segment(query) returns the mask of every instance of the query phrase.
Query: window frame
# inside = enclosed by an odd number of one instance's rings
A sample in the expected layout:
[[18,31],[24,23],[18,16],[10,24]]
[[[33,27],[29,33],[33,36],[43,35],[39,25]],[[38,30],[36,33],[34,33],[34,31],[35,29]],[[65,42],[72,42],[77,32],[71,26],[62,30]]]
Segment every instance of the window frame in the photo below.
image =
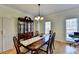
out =
[[[78,18],[68,18],[66,19],[65,20],[65,38],[67,41],[67,33],[66,22],[68,20],[76,19],[77,23],[76,21],[77,25],[76,23],[77,27],[77,30],[75,31],[78,31]],[[70,30],[70,29],[69,28],[69,30]]]

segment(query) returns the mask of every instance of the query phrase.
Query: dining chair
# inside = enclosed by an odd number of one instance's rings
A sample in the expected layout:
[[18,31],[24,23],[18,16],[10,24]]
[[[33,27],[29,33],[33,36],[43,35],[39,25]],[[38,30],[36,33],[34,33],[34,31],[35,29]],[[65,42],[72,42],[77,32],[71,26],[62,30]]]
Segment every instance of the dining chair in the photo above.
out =
[[39,35],[39,31],[36,31],[34,37],[40,36]]
[[[56,33],[54,31],[52,38],[51,36],[51,41],[50,48],[53,50],[54,48],[55,50],[55,39]],[[53,45],[53,49],[52,49],[52,45]]]
[[53,45],[54,50],[55,48],[55,39],[56,33],[54,31],[53,36],[53,41],[52,39]]
[[[24,54],[28,52],[28,50],[19,44],[19,41],[18,40],[14,35],[13,39],[14,45],[16,49],[16,53],[19,54]],[[26,50],[22,51],[24,50],[20,50],[24,48]]]
[[[53,49],[54,47],[55,49],[54,42],[56,33],[54,31],[54,33],[50,35],[48,42],[43,46],[44,47],[39,50],[46,52],[48,54],[52,54],[53,53]],[[52,47],[53,44],[53,48]]]

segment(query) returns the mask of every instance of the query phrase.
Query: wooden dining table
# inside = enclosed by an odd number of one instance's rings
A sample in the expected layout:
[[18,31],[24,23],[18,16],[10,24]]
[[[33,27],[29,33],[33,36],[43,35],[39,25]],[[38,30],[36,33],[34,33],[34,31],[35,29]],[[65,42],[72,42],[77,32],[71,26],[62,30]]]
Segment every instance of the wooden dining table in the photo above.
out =
[[40,48],[45,44],[48,42],[49,38],[50,35],[44,35],[41,37],[39,36],[31,38],[27,40],[21,41],[20,44],[26,48],[32,50],[36,50]]

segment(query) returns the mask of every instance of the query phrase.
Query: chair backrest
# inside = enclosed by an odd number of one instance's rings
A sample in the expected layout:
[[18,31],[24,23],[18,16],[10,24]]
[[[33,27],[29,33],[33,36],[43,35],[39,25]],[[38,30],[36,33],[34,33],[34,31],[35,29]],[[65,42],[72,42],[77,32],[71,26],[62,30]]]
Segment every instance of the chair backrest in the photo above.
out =
[[54,33],[50,35],[47,48],[48,49],[52,50],[52,46],[54,43],[56,33],[54,31]]
[[52,39],[53,43],[54,42],[56,34],[54,31]]
[[54,44],[56,34],[55,31],[50,39],[50,45],[51,47],[53,43]]
[[39,36],[39,31],[36,31],[34,36],[37,37],[35,36]]
[[18,41],[18,40],[14,35],[13,39],[14,45],[16,49],[17,54],[21,53],[20,52],[20,47]]

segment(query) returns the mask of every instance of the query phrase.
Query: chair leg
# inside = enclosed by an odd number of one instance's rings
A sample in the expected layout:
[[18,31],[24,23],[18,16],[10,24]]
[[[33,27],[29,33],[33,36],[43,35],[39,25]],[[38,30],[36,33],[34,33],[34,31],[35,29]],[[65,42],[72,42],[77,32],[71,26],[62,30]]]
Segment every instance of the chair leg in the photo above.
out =
[[34,53],[38,54],[38,50]]
[[49,49],[49,53],[52,54],[53,52],[52,45]]
[[51,48],[48,48],[47,53],[48,54],[52,53],[51,52]]
[[47,46],[47,50],[46,52],[48,55],[49,51],[49,48]]
[[55,51],[55,47],[53,42],[53,47]]
[[31,53],[32,55],[34,51],[31,51]]
[[51,47],[50,52],[51,55],[53,53],[53,49]]

